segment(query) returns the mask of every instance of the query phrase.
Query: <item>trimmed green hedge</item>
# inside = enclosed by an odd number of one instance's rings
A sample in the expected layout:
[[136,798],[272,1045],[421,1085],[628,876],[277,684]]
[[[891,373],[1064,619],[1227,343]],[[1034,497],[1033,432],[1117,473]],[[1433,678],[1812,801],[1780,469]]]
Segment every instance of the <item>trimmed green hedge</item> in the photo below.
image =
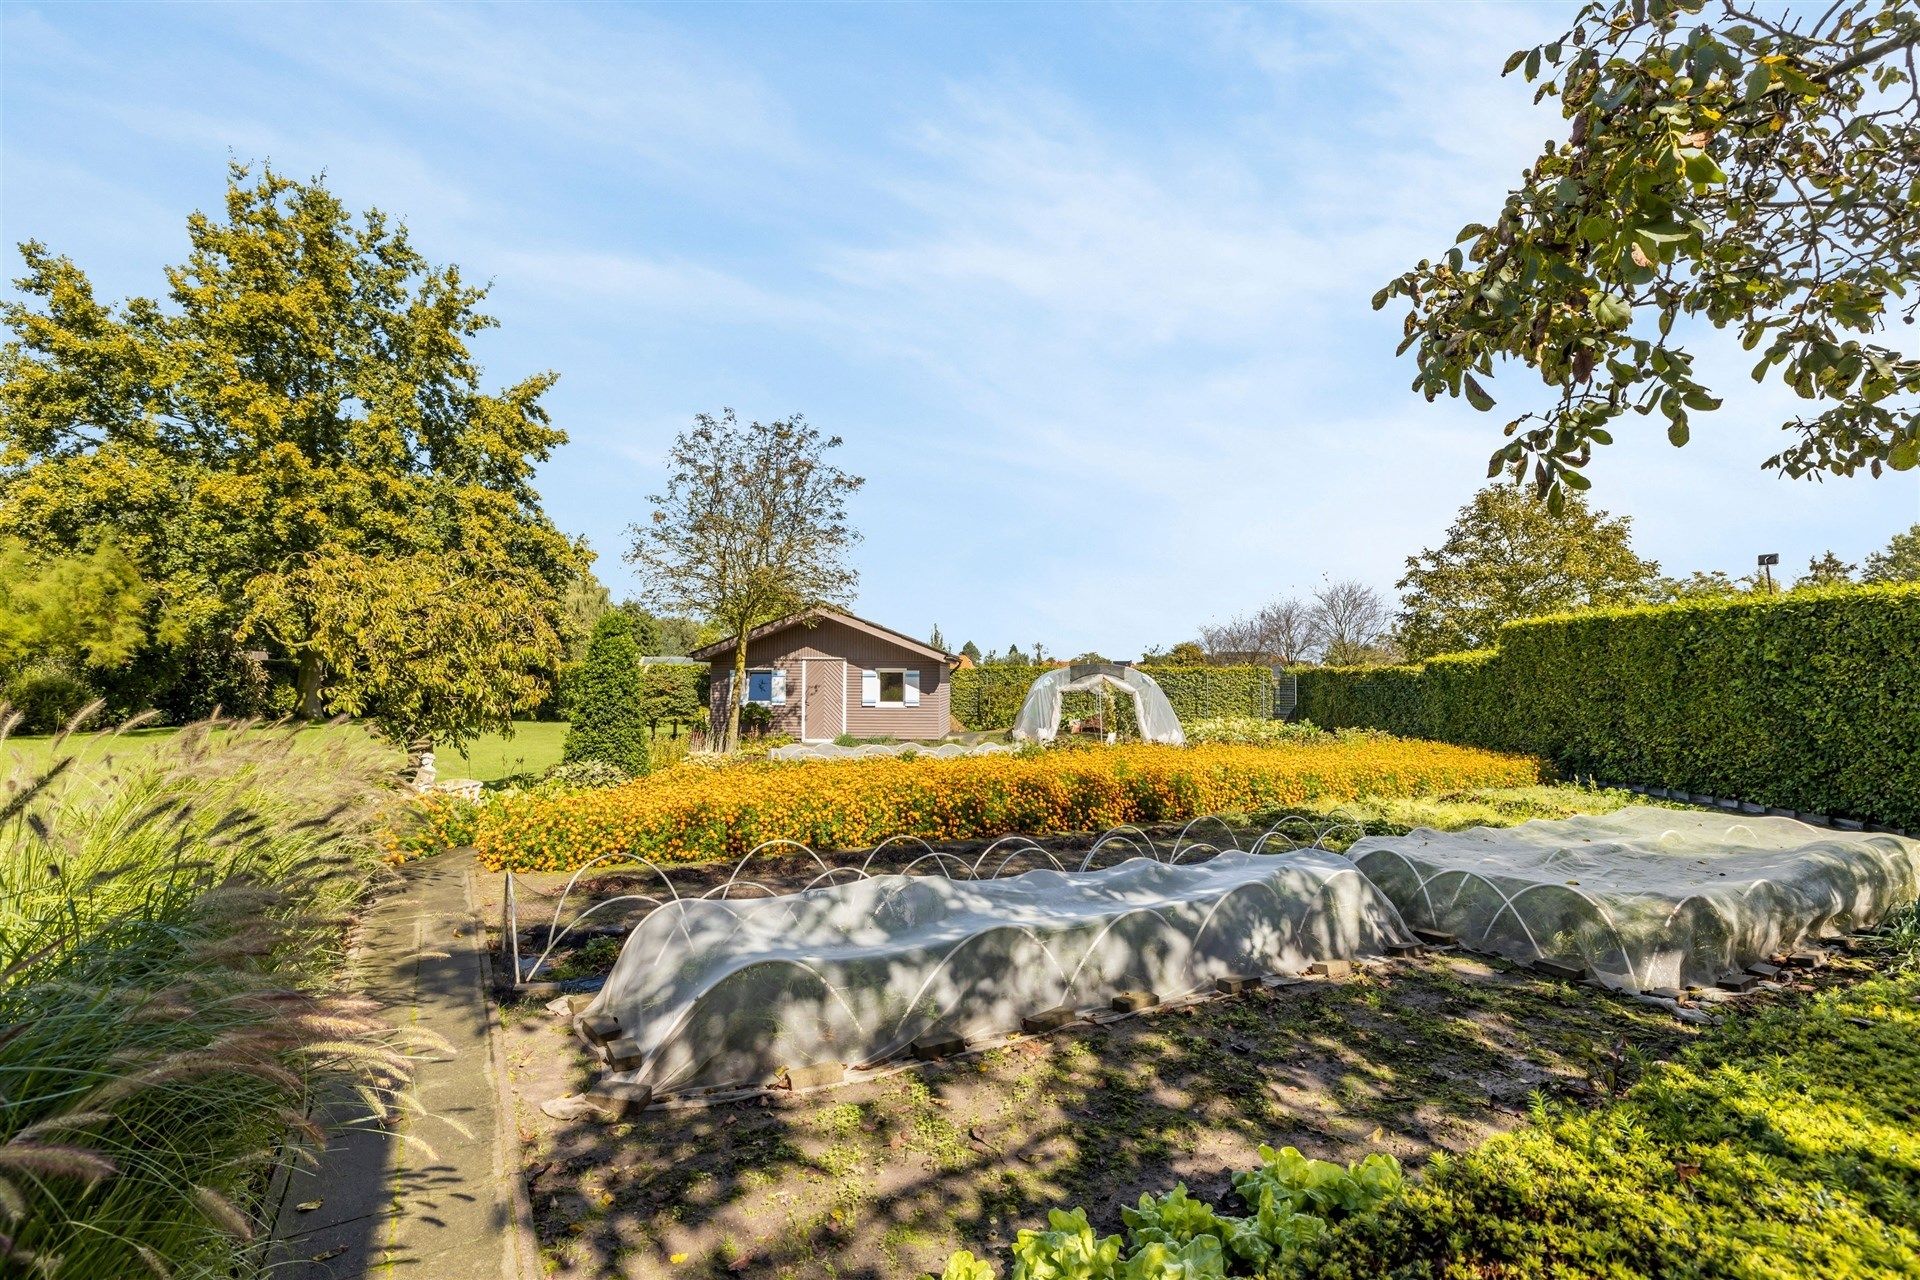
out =
[[1299,714],[1324,728],[1371,727],[1402,735],[1542,755],[1563,771],[1912,827],[1920,826],[1920,585],[1793,592],[1782,596],[1589,611],[1510,624],[1502,629],[1498,648],[1396,667],[1304,669],[1298,672]]
[[[1272,712],[1273,672],[1263,666],[1179,666],[1143,665],[1139,667],[1160,685],[1181,723],[1218,717],[1267,716]],[[952,672],[951,713],[971,730],[1000,729],[1013,725],[1031,685],[1047,668],[992,663]],[[1089,714],[1094,704],[1092,694],[1070,695],[1063,702],[1063,718]],[[1124,729],[1132,723],[1131,699],[1120,700],[1117,718]]]

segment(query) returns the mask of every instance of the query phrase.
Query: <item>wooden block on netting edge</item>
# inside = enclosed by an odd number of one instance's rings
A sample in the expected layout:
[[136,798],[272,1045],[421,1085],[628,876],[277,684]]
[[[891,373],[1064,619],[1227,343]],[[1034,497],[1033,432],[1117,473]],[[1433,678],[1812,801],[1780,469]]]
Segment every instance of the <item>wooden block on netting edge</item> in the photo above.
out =
[[618,1037],[621,1029],[618,1018],[611,1015],[601,1014],[578,1019],[576,1024],[581,1034],[597,1046],[602,1045]]
[[1573,961],[1542,957],[1532,963],[1533,970],[1542,976],[1566,982],[1581,982],[1588,976],[1585,966]]
[[967,1050],[966,1042],[962,1037],[948,1033],[933,1033],[912,1041],[911,1050],[912,1056],[921,1061],[933,1061],[959,1055]]
[[608,1121],[620,1121],[646,1108],[652,1100],[652,1089],[644,1084],[603,1079],[592,1087],[584,1097]]
[[845,1065],[839,1062],[824,1062],[798,1066],[787,1066],[784,1071],[784,1078],[789,1089],[797,1090],[840,1083],[845,1078]]
[[626,1071],[633,1070],[641,1066],[644,1060],[644,1052],[638,1041],[628,1037],[622,1037],[611,1040],[606,1044],[604,1052],[609,1066],[616,1071]]
[[1021,1020],[1021,1031],[1025,1034],[1033,1035],[1042,1034],[1056,1030],[1078,1019],[1079,1015],[1076,1010],[1066,1006],[1058,1006],[1023,1016]]

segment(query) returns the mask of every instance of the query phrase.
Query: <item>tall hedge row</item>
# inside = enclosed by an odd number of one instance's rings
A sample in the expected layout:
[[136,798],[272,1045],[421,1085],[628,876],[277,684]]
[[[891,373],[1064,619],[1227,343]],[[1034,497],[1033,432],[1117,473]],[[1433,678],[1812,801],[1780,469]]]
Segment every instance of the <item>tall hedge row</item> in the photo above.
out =
[[[1270,669],[1260,666],[1186,666],[1144,665],[1139,667],[1159,684],[1180,721],[1227,716],[1263,716],[1271,714],[1273,679]],[[952,672],[951,713],[970,729],[1000,729],[1013,725],[1031,685],[1047,668],[993,663]],[[1063,706],[1063,718],[1086,714],[1093,706],[1092,695],[1069,695]],[[1118,717],[1124,725],[1131,723],[1131,700],[1122,698]]]
[[1372,726],[1398,734],[1545,755],[1564,771],[1912,827],[1920,826],[1920,586],[1900,585],[1579,613],[1509,624],[1495,648],[1398,667],[1300,670],[1299,714],[1324,727]]

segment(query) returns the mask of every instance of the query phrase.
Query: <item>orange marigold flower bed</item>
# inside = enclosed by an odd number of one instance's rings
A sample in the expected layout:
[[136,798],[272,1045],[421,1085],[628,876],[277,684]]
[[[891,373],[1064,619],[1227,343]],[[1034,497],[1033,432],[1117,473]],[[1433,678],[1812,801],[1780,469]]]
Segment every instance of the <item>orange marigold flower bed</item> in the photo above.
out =
[[819,850],[867,848],[893,835],[914,835],[933,841],[1101,830],[1125,823],[1176,821],[1212,812],[1260,810],[1372,796],[1404,796],[1479,787],[1526,785],[1542,780],[1545,767],[1539,759],[1432,742],[1383,738],[1275,745],[1132,746],[939,760],[930,758],[735,764],[726,768],[679,765],[619,787],[549,797],[514,795],[485,806],[474,841],[483,864],[495,870],[566,870],[609,852],[629,851],[665,862],[737,857],[765,841],[788,838]]

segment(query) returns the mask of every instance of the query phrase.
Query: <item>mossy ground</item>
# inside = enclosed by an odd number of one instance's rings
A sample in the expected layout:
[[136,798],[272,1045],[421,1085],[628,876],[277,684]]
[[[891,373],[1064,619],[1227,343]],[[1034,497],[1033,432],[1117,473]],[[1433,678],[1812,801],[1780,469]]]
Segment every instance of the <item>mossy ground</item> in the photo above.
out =
[[1317,1157],[1345,1160],[1386,1149],[1417,1169],[1433,1151],[1460,1150],[1524,1119],[1536,1094],[1584,1103],[1613,1094],[1648,1061],[1668,1056],[1692,1033],[1663,1013],[1636,1002],[1512,973],[1475,958],[1447,955],[1394,964],[1339,983],[1308,983],[1098,1027],[1082,1027],[975,1057],[796,1099],[789,1105],[650,1111],[633,1123],[611,1126],[552,1122],[537,1110],[539,1100],[582,1087],[593,1069],[557,1017],[530,1011],[509,1021],[509,1046],[537,1222],[549,1269],[568,1276],[896,1277],[936,1269],[954,1247],[996,1254],[1050,1205],[1083,1204],[1105,1229],[1118,1228],[1120,1206],[1184,1179],[1197,1195],[1224,1197],[1231,1172],[1253,1165],[1259,1143],[1292,1144]]

